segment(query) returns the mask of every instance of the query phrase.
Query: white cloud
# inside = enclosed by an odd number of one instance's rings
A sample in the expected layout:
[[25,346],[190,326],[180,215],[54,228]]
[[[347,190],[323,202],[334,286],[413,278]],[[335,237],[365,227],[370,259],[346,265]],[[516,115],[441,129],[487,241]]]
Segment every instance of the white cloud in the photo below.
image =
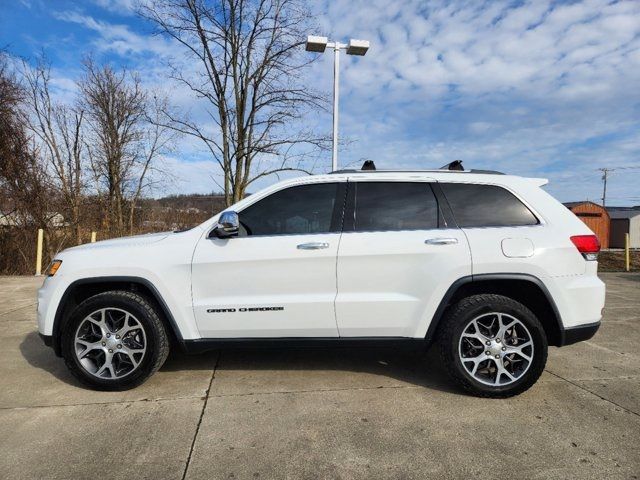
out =
[[[208,193],[221,191],[220,187],[215,183],[221,181],[215,175],[219,170],[214,160],[191,160],[187,161],[181,156],[171,155],[162,159],[159,166],[160,170],[155,174],[159,183],[156,189],[153,193],[156,196],[162,196],[168,194]],[[162,172],[168,172],[172,175],[169,178]]]
[[[419,1],[392,2],[403,7],[388,13],[388,2],[381,0],[356,0],[349,2],[332,2],[327,6],[328,16],[322,19],[322,31],[332,38],[346,39],[351,36],[372,40],[371,49],[363,59],[344,58],[341,134],[357,140],[341,157],[346,161],[374,155],[381,166],[433,167],[461,157],[469,167],[502,169],[514,173],[552,177],[552,188],[566,201],[584,194],[595,195],[599,190],[598,166],[638,165],[638,151],[627,146],[640,144],[640,119],[637,114],[640,99],[640,41],[640,2],[592,0],[564,4],[537,0],[523,3]],[[330,58],[314,64],[314,78],[326,78],[325,88],[330,88]],[[620,182],[620,196],[631,197],[634,192],[630,183]],[[383,119],[390,125],[382,136],[373,125]],[[590,181],[573,184],[571,180],[579,170]]]
[[[637,165],[640,151],[640,88],[640,1],[584,0],[565,4],[544,0],[532,0],[516,4],[504,1],[481,2],[352,0],[314,4],[320,32],[334,39],[362,38],[371,40],[371,49],[364,58],[343,56],[341,72],[341,136],[352,141],[340,156],[347,163],[370,157],[383,167],[435,167],[459,157],[472,167],[502,169],[514,173],[552,177],[550,189],[564,200],[599,195],[599,166]],[[56,17],[82,26],[96,33],[92,44],[98,51],[116,54],[145,73],[144,80],[152,88],[161,87],[183,111],[190,111],[204,124],[208,119],[189,91],[167,81],[166,59],[173,58],[180,66],[195,72],[198,66],[185,60],[182,50],[164,38],[146,35],[128,26],[108,23],[77,12],[62,12]],[[216,187],[207,174],[218,168],[195,141],[185,140],[171,166],[189,178],[186,185],[206,191]],[[331,92],[332,55],[324,54],[311,67],[306,83]],[[619,197],[632,199],[639,174],[629,174],[616,179]],[[111,12],[132,13],[134,0],[93,0]],[[330,131],[331,114],[305,120],[326,132]]]
[[[581,92],[586,97],[592,84],[599,93],[600,87],[593,76],[608,84],[612,76],[606,67],[613,61],[627,60],[627,75],[638,80],[638,65],[623,49],[628,42],[634,42],[636,48],[640,46],[637,36],[640,32],[640,4],[628,2],[626,14],[619,14],[620,6],[603,1],[551,9],[550,3],[541,1],[530,2],[518,7],[496,9],[488,14],[472,4],[463,4],[458,8],[432,1],[425,16],[423,2],[407,2],[398,19],[386,24],[381,16],[381,1],[349,1],[348,13],[341,2],[333,2],[331,16],[341,17],[346,22],[358,21],[369,26],[369,31],[362,35],[374,39],[371,51],[358,66],[358,72],[347,71],[346,82],[381,71],[390,71],[392,78],[407,79],[411,88],[422,90],[438,85],[456,85],[460,91],[470,95],[476,95],[504,90],[515,90],[526,96],[548,95],[555,92],[561,96],[563,91],[557,91],[566,75],[572,73],[570,93]],[[338,22],[334,34],[340,36],[343,28],[348,36],[349,26]],[[378,89],[384,89],[385,82],[377,82]],[[422,23],[409,19],[422,17]]]
[[109,11],[123,15],[131,15],[135,14],[136,7],[140,0],[91,0],[94,4]]
[[114,24],[103,21],[97,20],[91,16],[74,11],[54,12],[55,19],[78,24],[99,34],[98,38],[93,41],[93,44],[99,52],[112,52],[122,56],[133,54],[152,54],[161,57],[166,57],[175,53],[173,46],[169,41],[161,37],[141,34],[133,32],[127,25]]

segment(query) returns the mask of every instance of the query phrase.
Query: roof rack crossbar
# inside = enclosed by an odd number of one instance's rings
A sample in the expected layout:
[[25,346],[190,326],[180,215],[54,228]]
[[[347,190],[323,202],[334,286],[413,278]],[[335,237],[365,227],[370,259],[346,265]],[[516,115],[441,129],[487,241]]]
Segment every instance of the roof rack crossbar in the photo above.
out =
[[351,174],[356,173],[361,174],[390,173],[430,173],[428,172],[437,173],[465,174],[482,174],[505,175],[505,173],[499,171],[478,169],[464,170],[448,170],[436,169],[414,170],[367,170],[345,169],[330,172],[330,174]]

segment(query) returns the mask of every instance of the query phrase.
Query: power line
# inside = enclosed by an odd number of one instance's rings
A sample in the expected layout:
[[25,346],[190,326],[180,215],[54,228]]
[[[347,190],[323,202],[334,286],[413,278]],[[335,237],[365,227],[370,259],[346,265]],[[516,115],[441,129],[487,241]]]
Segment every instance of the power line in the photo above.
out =
[[603,194],[601,198],[602,200],[602,206],[605,207],[606,205],[606,197],[607,185],[608,175],[610,172],[614,172],[618,170],[640,169],[640,166],[631,166],[629,167],[603,168],[599,168],[596,170],[603,172],[602,178],[603,182]]

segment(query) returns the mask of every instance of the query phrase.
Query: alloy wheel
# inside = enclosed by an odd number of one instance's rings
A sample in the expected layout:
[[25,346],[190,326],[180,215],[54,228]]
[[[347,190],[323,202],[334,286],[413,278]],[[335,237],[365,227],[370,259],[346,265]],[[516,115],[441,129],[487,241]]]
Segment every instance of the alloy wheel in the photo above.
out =
[[513,316],[499,312],[491,312],[479,316],[471,320],[464,328],[459,341],[459,358],[466,371],[474,380],[490,386],[504,386],[515,382],[525,374],[531,365],[534,354],[534,346],[531,334],[524,324]]
[[144,328],[138,319],[130,313],[122,309],[109,307],[97,310],[85,317],[80,323],[76,331],[74,341],[74,351],[80,365],[90,374],[101,379],[117,379],[127,376],[137,369],[144,357],[147,349],[147,341]]

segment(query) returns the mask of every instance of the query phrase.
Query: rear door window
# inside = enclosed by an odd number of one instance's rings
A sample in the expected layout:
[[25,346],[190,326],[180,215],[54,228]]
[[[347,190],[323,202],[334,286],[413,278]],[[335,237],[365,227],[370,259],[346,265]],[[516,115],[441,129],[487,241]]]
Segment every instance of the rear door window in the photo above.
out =
[[539,223],[536,217],[520,200],[507,190],[499,186],[491,185],[452,183],[439,183],[450,206],[458,226],[462,228],[500,226],[518,226],[535,225]]
[[[429,184],[421,182],[355,182],[349,185],[355,190],[355,196],[353,212],[353,231],[390,231],[431,229],[438,228],[439,218],[439,210],[437,201]],[[345,229],[349,228],[345,223]]]

